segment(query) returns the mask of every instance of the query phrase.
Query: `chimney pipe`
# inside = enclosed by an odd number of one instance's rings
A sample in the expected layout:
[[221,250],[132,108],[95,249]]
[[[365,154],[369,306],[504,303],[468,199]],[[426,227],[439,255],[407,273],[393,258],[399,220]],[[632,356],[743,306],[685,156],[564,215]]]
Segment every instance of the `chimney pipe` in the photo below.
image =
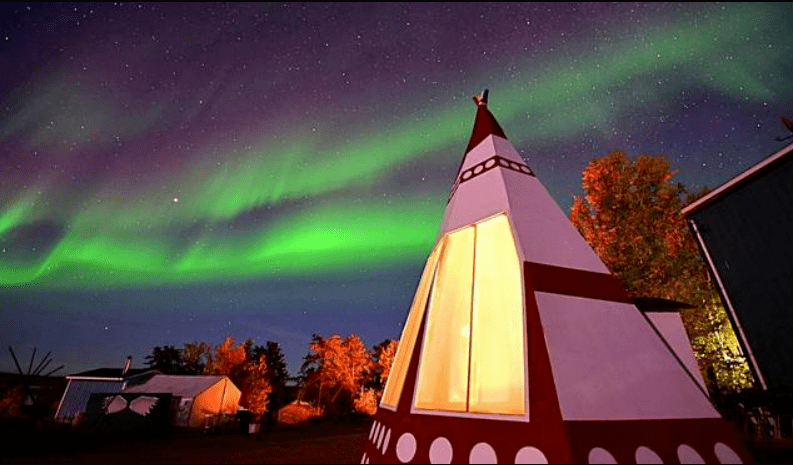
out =
[[126,375],[130,368],[132,361],[132,357],[133,356],[129,355],[126,360],[121,374],[122,377],[126,376]]

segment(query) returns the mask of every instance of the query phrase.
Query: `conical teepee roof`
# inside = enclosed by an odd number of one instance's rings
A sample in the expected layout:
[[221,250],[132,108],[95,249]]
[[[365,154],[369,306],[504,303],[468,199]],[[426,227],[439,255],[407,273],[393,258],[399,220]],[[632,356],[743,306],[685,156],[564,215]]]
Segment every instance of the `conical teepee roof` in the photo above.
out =
[[738,462],[752,460],[715,409],[696,379],[645,315],[640,312],[509,142],[488,108],[486,93],[478,98],[473,132],[454,183],[438,237],[418,285],[383,397],[367,441],[361,463],[569,463],[683,463]]

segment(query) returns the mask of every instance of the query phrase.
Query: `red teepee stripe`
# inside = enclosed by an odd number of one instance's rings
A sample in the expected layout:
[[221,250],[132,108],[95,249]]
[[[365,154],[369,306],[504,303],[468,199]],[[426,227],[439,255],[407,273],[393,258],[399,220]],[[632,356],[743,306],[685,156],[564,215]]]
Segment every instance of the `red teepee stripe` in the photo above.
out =
[[558,398],[543,327],[540,318],[529,269],[532,264],[527,262],[523,265],[526,271],[524,282],[526,299],[525,304],[528,334],[529,404],[530,426],[540,426],[540,431],[534,430],[534,434],[543,435],[543,443],[551,445],[543,451],[551,463],[572,463],[571,449],[567,433],[564,427]]
[[482,141],[491,135],[496,135],[505,139],[507,138],[503,130],[498,123],[495,118],[489,111],[486,105],[478,105],[477,112],[475,118],[474,126],[470,140],[458,168],[456,177],[460,176],[461,169],[465,160],[467,154]]
[[633,303],[617,278],[610,274],[601,273],[560,267],[544,264],[529,262],[525,262],[526,277],[527,281],[531,280],[536,291],[602,300],[627,303]]
[[486,105],[479,105],[476,114],[474,126],[470,140],[465,152],[466,154],[470,151],[486,138],[491,135],[496,135],[506,139],[507,138],[503,130],[498,123],[495,118],[489,111]]

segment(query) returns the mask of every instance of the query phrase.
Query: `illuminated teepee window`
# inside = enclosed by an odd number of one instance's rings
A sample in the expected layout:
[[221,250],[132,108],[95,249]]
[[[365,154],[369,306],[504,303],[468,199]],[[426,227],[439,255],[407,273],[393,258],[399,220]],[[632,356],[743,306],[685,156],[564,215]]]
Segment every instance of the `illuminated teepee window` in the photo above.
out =
[[445,240],[440,240],[428,259],[423,272],[401,337],[390,374],[386,383],[381,404],[389,407],[396,408],[401,394],[411,356],[413,352],[419,328],[424,314],[431,285],[434,279],[438,258],[443,248]]
[[447,235],[445,247],[441,254],[429,305],[430,312],[425,333],[416,402],[417,407],[459,411],[466,411],[468,385],[471,329],[471,304],[473,280],[473,258],[475,227],[469,227]]
[[446,235],[444,246],[440,252],[428,307],[429,312],[419,369],[415,406],[420,409],[481,413],[525,414],[525,380],[526,368],[524,346],[523,298],[521,286],[520,262],[507,215],[502,214]]
[[476,225],[475,267],[472,320],[473,336],[471,343],[471,356],[469,398],[469,411],[483,413],[525,414],[524,389],[526,364],[524,360],[524,346],[523,299],[521,285],[520,261],[507,217],[501,215]]

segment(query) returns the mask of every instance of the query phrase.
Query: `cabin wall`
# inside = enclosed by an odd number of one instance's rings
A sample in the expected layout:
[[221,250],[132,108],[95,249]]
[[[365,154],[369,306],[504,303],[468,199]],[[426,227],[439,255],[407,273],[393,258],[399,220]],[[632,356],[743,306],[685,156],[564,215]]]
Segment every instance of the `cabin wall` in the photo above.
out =
[[769,389],[793,385],[793,340],[790,336],[790,329],[793,325],[793,236],[793,188],[793,156],[788,156],[778,164],[705,206],[690,215],[712,260],[713,270],[719,276],[735,312],[732,316],[738,320],[756,361]]
[[122,388],[123,381],[72,379],[67,386],[66,390],[59,406],[55,419],[61,422],[71,422],[79,415],[85,413],[90,396],[95,393],[120,392]]

